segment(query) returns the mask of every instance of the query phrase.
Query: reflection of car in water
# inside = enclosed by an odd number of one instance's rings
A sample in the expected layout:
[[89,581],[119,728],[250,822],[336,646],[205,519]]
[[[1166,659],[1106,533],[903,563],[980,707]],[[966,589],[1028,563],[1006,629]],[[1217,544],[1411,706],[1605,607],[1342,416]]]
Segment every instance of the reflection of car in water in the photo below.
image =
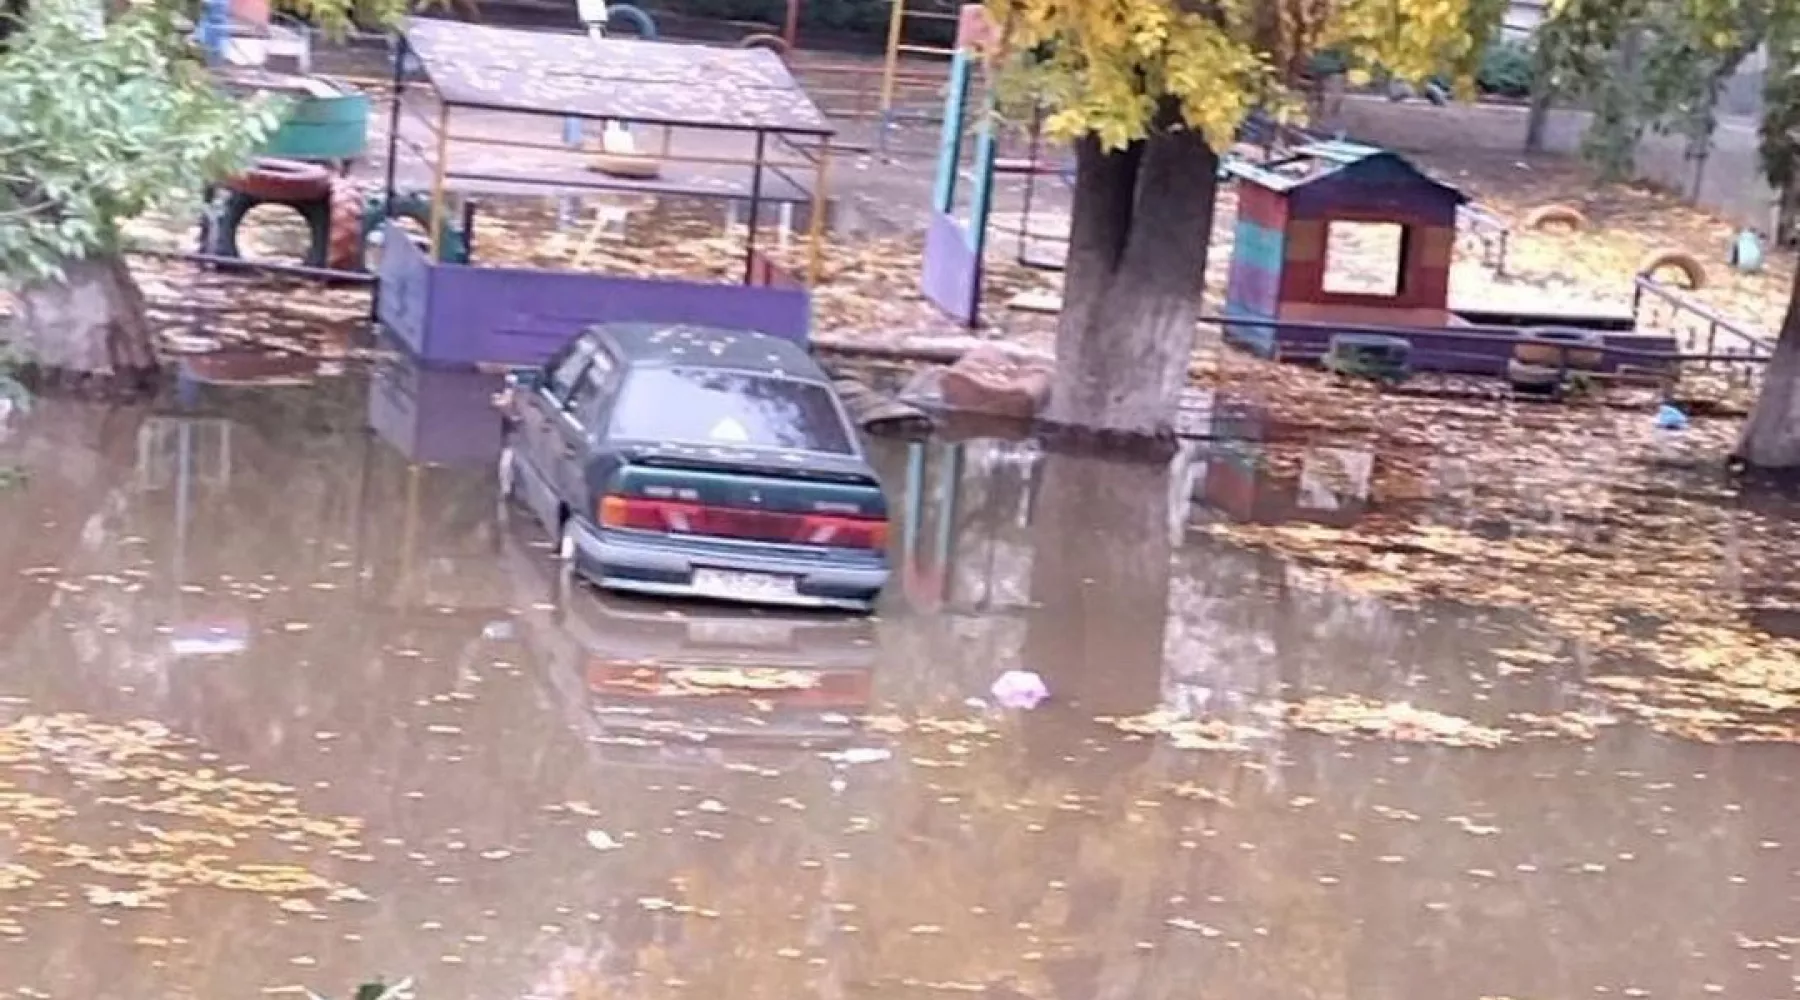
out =
[[506,400],[507,432],[499,470],[501,492],[531,510],[558,538],[557,554],[568,569],[608,589],[768,604],[865,610],[887,582],[887,507],[882,488],[827,377],[801,348],[779,339],[746,331],[616,324],[595,327],[558,352],[543,369],[518,372]]
[[871,707],[876,656],[874,625],[867,617],[796,611],[771,611],[728,605],[666,605],[646,599],[561,585],[540,558],[509,544],[514,569],[559,594],[555,604],[525,602],[524,625],[531,643],[549,655],[551,679],[567,705],[581,705],[581,727],[607,758],[623,762],[677,764],[758,763],[774,767],[795,755],[839,751],[868,738],[858,719]]

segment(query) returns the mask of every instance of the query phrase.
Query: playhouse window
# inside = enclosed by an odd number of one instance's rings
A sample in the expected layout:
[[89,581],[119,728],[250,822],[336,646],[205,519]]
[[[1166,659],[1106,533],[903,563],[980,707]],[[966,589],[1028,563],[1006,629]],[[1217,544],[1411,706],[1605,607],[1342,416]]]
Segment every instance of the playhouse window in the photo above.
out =
[[1322,286],[1326,293],[1382,297],[1395,297],[1402,291],[1406,228],[1398,223],[1333,221],[1327,224],[1325,263]]

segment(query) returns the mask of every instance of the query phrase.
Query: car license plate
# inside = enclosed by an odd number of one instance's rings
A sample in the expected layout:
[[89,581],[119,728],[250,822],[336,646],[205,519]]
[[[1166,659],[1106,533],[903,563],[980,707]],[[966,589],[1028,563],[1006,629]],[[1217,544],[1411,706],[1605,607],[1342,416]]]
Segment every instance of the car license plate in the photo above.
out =
[[758,573],[700,569],[694,572],[692,586],[695,592],[703,596],[729,600],[752,601],[773,601],[791,599],[797,595],[796,582],[792,577]]
[[702,645],[726,645],[768,647],[784,647],[792,644],[793,630],[789,624],[781,622],[761,622],[753,620],[733,619],[714,621],[697,620],[689,622],[688,631],[689,642]]

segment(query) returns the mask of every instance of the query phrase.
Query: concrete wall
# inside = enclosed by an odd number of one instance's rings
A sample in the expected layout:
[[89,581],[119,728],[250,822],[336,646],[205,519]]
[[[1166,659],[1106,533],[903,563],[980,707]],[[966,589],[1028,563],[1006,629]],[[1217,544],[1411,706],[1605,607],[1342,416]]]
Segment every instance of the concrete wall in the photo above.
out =
[[[1523,107],[1481,104],[1437,107],[1416,99],[1397,104],[1375,96],[1345,95],[1322,125],[1327,130],[1344,130],[1352,138],[1406,152],[1424,153],[1454,150],[1460,153],[1492,151],[1497,156],[1517,156],[1523,149],[1527,112]],[[1640,178],[1668,189],[1735,224],[1770,230],[1776,195],[1763,179],[1757,149],[1756,121],[1734,117],[1721,123],[1695,195],[1695,164],[1685,157],[1685,140],[1673,136],[1647,135],[1638,151],[1637,164]],[[1546,151],[1572,155],[1578,153],[1590,115],[1580,111],[1553,111],[1546,132]]]

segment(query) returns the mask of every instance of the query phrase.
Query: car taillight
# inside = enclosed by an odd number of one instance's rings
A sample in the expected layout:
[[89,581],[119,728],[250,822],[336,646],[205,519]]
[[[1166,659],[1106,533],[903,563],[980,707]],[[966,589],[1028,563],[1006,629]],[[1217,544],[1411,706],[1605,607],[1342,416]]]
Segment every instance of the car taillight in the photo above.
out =
[[804,516],[806,537],[798,540],[811,544],[881,551],[887,549],[887,524],[885,520],[836,516],[816,516]]
[[599,524],[604,527],[801,544],[880,551],[886,549],[888,526],[885,518],[877,518],[761,511],[608,494],[601,499],[597,513]]

